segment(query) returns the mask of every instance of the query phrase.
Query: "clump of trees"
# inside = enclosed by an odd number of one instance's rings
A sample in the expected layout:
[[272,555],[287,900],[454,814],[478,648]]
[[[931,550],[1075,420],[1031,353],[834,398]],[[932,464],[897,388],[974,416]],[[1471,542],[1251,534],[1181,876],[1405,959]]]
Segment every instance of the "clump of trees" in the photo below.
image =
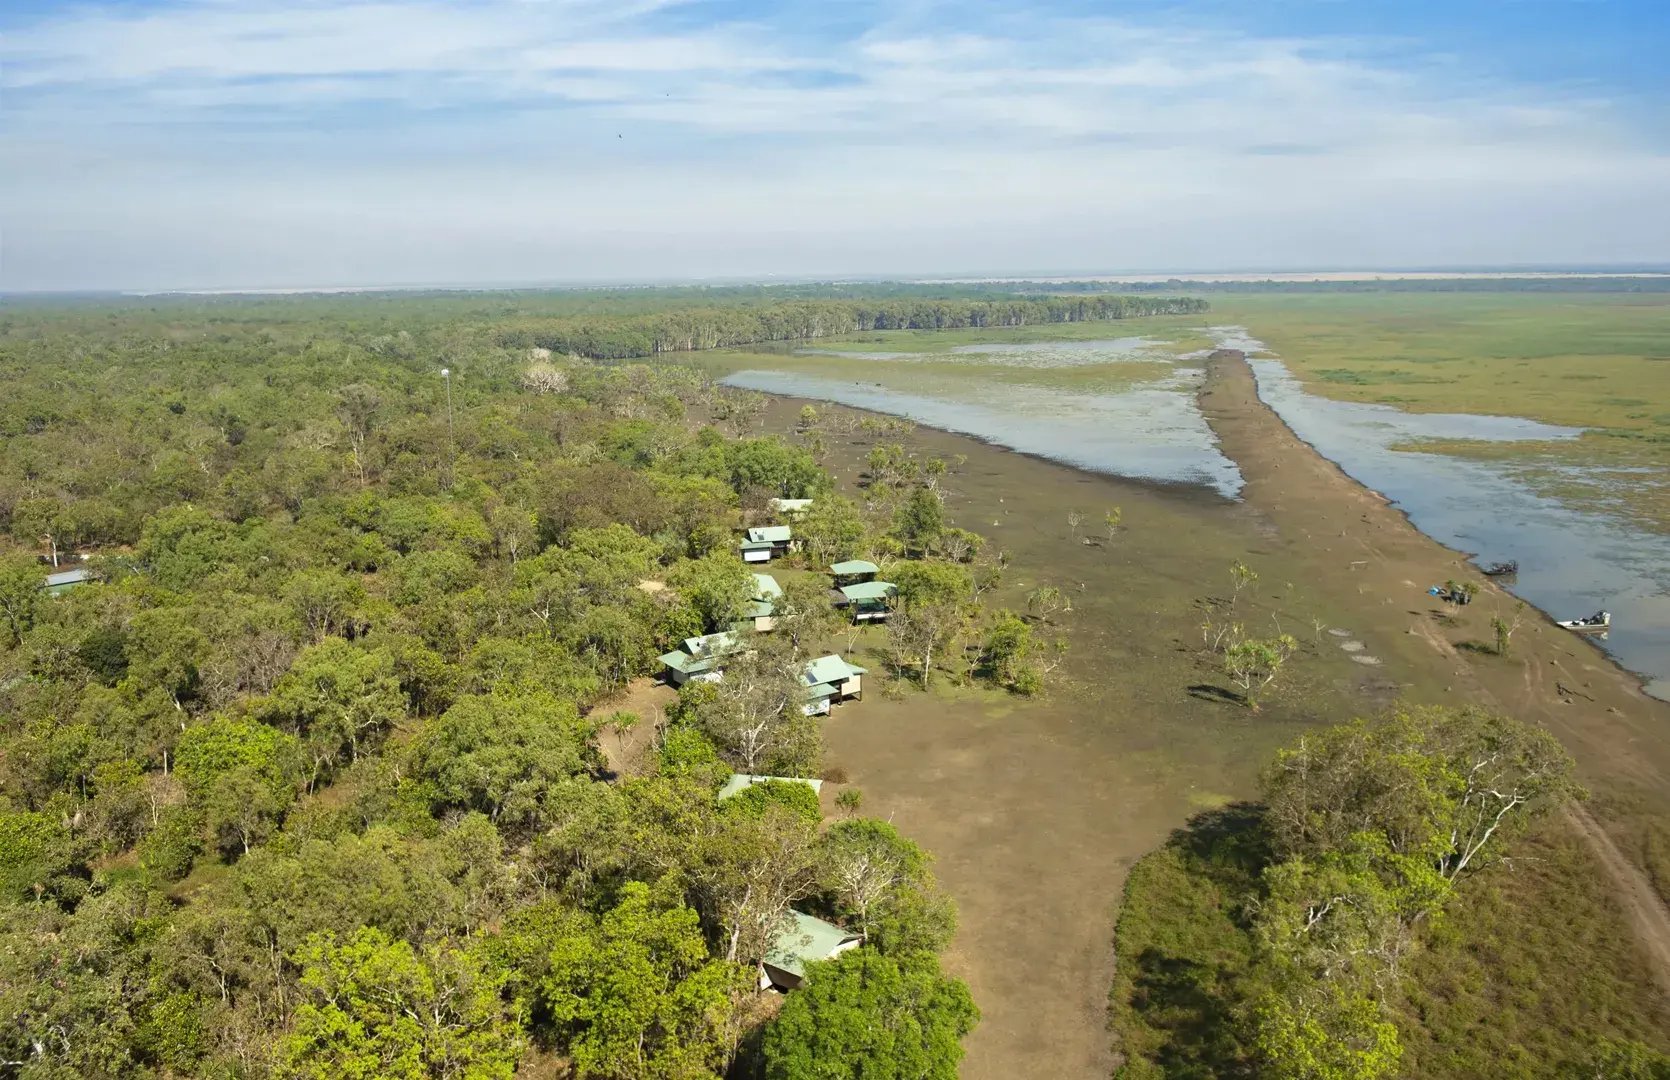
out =
[[[1204,857],[1189,873],[1205,874],[1200,895],[1219,898],[1181,919],[1189,930],[1172,932],[1167,948],[1202,949],[1227,965],[1214,979],[1188,977],[1200,1007],[1222,1016],[1212,1043],[1173,1048],[1224,1068],[1252,1067],[1258,1075],[1299,1080],[1397,1076],[1403,1054],[1398,1007],[1419,955],[1446,914],[1474,902],[1474,879],[1504,871],[1523,832],[1554,808],[1581,795],[1569,756],[1547,731],[1474,708],[1403,708],[1380,717],[1307,734],[1279,753],[1262,775],[1263,804],[1216,813],[1180,844]],[[1193,886],[1171,879],[1150,896],[1146,873],[1138,873],[1121,926],[1120,965],[1144,966],[1136,952],[1154,945],[1155,906],[1180,904]],[[1151,1020],[1131,974],[1115,990],[1115,1009],[1139,1045],[1163,1020],[1168,993],[1155,998]],[[1154,1075],[1145,1056],[1132,1066],[1137,1075]],[[1178,957],[1176,971],[1192,970]]]
[[512,348],[538,347],[558,353],[605,359],[730,347],[754,342],[815,339],[856,332],[905,329],[930,330],[1094,321],[1163,314],[1193,314],[1207,310],[1207,303],[1194,298],[1095,295],[1072,297],[1013,297],[1001,299],[802,300],[748,307],[735,306],[602,316],[574,316],[543,320],[521,320],[496,330],[497,344]]
[[1223,672],[1239,690],[1241,703],[1256,711],[1264,693],[1276,682],[1299,647],[1298,641],[1281,629],[1279,620],[1273,619],[1276,632],[1268,638],[1252,637],[1238,617],[1243,608],[1242,596],[1260,580],[1257,571],[1238,559],[1229,566],[1229,597],[1207,596],[1198,603],[1204,615],[1200,627],[1204,647],[1215,657]]

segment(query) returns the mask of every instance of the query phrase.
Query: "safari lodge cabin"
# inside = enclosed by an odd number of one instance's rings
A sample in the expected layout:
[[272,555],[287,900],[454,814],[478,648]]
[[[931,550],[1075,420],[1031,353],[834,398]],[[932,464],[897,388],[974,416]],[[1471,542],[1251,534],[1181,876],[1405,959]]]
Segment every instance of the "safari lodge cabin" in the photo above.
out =
[[55,572],[45,576],[42,588],[50,595],[59,595],[92,580],[91,572],[85,566],[72,569]]
[[723,632],[685,639],[682,649],[659,656],[666,682],[675,687],[681,687],[694,679],[713,681],[720,677],[724,661],[741,649],[741,643],[736,633]]
[[791,550],[793,545],[791,527],[784,525],[749,528],[740,544],[743,560],[748,563],[762,563]]
[[805,687],[806,699],[803,710],[806,715],[827,715],[832,705],[852,699],[861,699],[862,693],[861,677],[868,670],[851,664],[835,653],[810,661],[803,670],[801,680]]
[[805,784],[816,794],[820,793],[824,781],[814,778],[786,777],[752,774],[732,774],[716,796],[717,801],[723,801],[751,786],[772,782],[791,784]]
[[754,584],[751,596],[738,629],[750,628],[757,632],[769,632],[776,627],[776,605],[783,595],[783,590],[775,578],[768,574],[753,573]]
[[834,580],[835,587],[873,581],[880,572],[877,564],[866,560],[855,559],[835,563],[828,568]]

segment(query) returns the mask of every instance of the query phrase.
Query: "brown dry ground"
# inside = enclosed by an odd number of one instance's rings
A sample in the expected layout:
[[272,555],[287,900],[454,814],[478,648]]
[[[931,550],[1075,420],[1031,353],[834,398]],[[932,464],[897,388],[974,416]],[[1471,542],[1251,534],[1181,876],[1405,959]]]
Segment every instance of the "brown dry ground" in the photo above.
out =
[[[1481,701],[1548,724],[1573,752],[1590,786],[1629,789],[1628,805],[1650,817],[1670,806],[1665,743],[1655,737],[1670,713],[1590,646],[1541,621],[1518,630],[1512,660],[1456,649],[1455,642],[1488,640],[1488,618],[1499,597],[1488,590],[1453,626],[1425,587],[1462,573],[1461,557],[1418,533],[1397,512],[1301,444],[1258,399],[1243,360],[1219,356],[1202,399],[1215,430],[1248,479],[1244,503],[1090,474],[926,428],[903,439],[919,456],[967,457],[945,481],[948,515],[1010,554],[1012,565],[998,602],[1017,607],[1037,583],[1055,584],[1070,596],[1074,611],[1056,617],[1072,651],[1041,701],[946,686],[889,696],[870,678],[864,701],[837,709],[826,728],[829,764],[845,769],[865,794],[864,812],[890,819],[935,855],[937,873],[960,905],[961,927],[946,964],[968,982],[984,1014],[961,1072],[970,1080],[1023,1076],[1106,1077],[1118,1061],[1105,1026],[1117,900],[1128,868],[1199,810],[1255,794],[1258,768],[1300,729],[1373,712],[1396,699]],[[1257,713],[1226,699],[1225,682],[1202,647],[1200,600],[1229,594],[1228,565],[1240,558],[1261,576],[1239,601],[1238,616],[1254,632],[1291,632],[1304,647],[1281,684]],[[1639,929],[1650,933],[1663,904],[1615,846],[1596,863],[1635,878],[1632,908]],[[872,436],[828,433],[829,467],[853,490]],[[1126,528],[1110,541],[1087,546],[1068,529],[1069,509],[1096,523],[1113,506],[1122,506]],[[767,428],[788,433],[803,401],[780,399],[766,413]],[[1380,665],[1355,663],[1326,628],[1345,629]],[[879,670],[879,630],[858,646],[859,661]]]

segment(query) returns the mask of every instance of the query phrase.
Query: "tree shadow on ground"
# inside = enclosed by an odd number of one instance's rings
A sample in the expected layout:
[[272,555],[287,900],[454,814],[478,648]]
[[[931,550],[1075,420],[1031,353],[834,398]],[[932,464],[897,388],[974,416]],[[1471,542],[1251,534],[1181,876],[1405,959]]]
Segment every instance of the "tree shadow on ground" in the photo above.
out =
[[1165,1077],[1195,1080],[1250,1075],[1238,1064],[1244,1055],[1234,1035],[1236,1029],[1235,1004],[1229,993],[1230,973],[1215,965],[1168,955],[1158,948],[1147,948],[1137,957],[1133,1004],[1143,1012],[1148,1025],[1165,1031],[1168,1037],[1151,1058]]
[[1168,842],[1184,856],[1190,871],[1208,877],[1231,895],[1250,895],[1257,889],[1260,876],[1273,857],[1272,846],[1261,803],[1238,801],[1196,814],[1183,827],[1173,831]]
[[1198,699],[1223,704],[1230,704],[1238,706],[1246,706],[1246,700],[1242,695],[1228,689],[1211,684],[1202,683],[1189,686],[1187,690],[1189,695]]

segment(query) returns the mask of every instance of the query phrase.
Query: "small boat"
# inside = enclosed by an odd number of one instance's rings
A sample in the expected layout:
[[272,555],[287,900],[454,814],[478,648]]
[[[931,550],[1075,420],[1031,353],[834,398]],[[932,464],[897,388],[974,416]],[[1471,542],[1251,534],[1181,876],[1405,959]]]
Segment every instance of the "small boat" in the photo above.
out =
[[1516,574],[1519,568],[1519,563],[1515,560],[1491,563],[1482,567],[1482,573],[1487,576],[1494,577],[1507,576]]
[[1611,616],[1609,612],[1601,610],[1590,616],[1581,619],[1556,621],[1558,626],[1576,632],[1604,631],[1610,626]]

